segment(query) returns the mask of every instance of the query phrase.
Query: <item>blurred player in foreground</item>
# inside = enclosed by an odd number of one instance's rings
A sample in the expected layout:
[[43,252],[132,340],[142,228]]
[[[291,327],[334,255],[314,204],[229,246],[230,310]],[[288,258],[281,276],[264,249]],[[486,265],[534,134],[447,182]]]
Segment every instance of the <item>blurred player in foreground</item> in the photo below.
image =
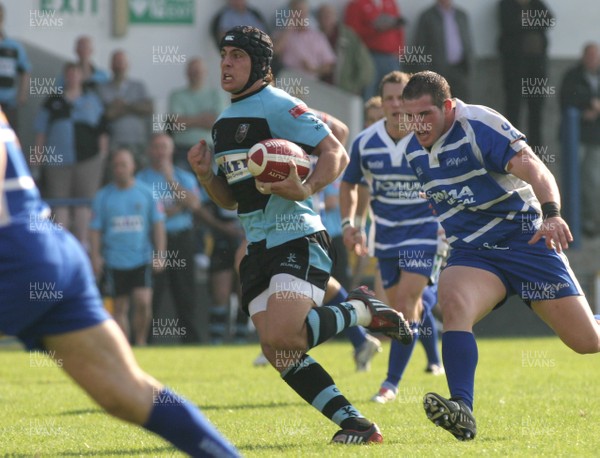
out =
[[[401,314],[383,304],[362,288],[352,291],[345,302],[321,307],[334,257],[330,239],[318,215],[312,208],[311,197],[338,177],[348,162],[347,153],[328,127],[311,112],[303,102],[270,85],[273,47],[270,37],[259,29],[239,25],[227,32],[221,41],[221,87],[231,94],[232,103],[220,116],[212,129],[218,173],[213,173],[211,152],[203,140],[188,151],[188,160],[198,179],[212,199],[223,208],[237,209],[248,243],[247,253],[241,263],[242,306],[252,318],[265,355],[287,384],[306,401],[341,428],[333,437],[333,442],[352,444],[383,442],[378,426],[365,418],[341,393],[330,375],[305,352],[351,326],[361,325],[407,343],[413,339]],[[310,176],[302,183],[294,165],[285,181],[266,183],[256,181],[247,168],[247,151],[259,141],[270,138],[285,138],[302,146],[308,152],[319,157]],[[299,223],[288,229],[278,227],[277,221],[282,218]]]
[[169,390],[139,368],[122,330],[103,308],[89,260],[76,239],[49,219],[49,209],[42,201],[26,164],[19,144],[4,115],[0,115],[0,332],[18,337],[28,349],[43,349],[103,408],[113,416],[138,425],[161,436],[186,453],[199,457],[233,457],[239,455],[234,447],[225,440],[192,404]]
[[461,440],[473,439],[476,434],[476,423],[473,414],[474,382],[478,353],[472,326],[512,295],[519,295],[543,321],[547,323],[568,347],[581,354],[600,352],[600,328],[563,252],[573,239],[568,226],[560,215],[560,194],[553,175],[527,144],[525,137],[500,114],[486,107],[466,104],[451,97],[448,82],[437,73],[427,71],[413,75],[403,91],[405,118],[412,126],[407,148],[407,157],[444,229],[452,250],[446,266],[441,273],[438,292],[444,325],[442,352],[451,399],[432,393],[425,394],[424,407],[429,419]]

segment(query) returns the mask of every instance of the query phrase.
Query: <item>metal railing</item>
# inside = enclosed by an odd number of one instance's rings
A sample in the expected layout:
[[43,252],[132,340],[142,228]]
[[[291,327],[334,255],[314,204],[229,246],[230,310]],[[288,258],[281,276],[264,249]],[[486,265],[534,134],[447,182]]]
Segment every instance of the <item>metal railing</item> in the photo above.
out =
[[576,108],[570,107],[563,111],[560,128],[561,130],[560,134],[562,154],[561,160],[562,178],[562,207],[561,211],[571,230],[575,241],[570,245],[574,248],[580,248],[581,244],[582,231],[581,218],[581,203],[579,146],[580,138],[580,110]]

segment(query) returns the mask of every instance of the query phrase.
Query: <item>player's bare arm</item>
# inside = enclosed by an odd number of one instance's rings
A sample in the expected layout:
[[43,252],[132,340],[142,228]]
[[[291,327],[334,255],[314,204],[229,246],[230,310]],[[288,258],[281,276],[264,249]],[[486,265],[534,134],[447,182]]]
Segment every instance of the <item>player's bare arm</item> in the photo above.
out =
[[[154,250],[160,253],[164,253],[166,251],[167,243],[167,237],[166,232],[165,225],[163,221],[158,221],[153,225],[152,234]],[[158,263],[153,260],[152,267],[155,273],[161,272],[165,269],[164,259],[160,259],[163,263]]]
[[[359,256],[363,256],[367,255],[366,238],[361,224],[354,224],[357,214],[360,218],[362,216],[358,208],[359,199],[359,194],[361,186],[343,180],[340,185],[340,212],[342,220],[343,238],[345,246]],[[363,215],[367,208],[362,208]]]
[[[527,146],[510,160],[507,167],[507,171],[531,185],[537,198],[542,205],[547,203],[554,202],[560,207],[560,194],[554,177],[550,171],[528,146]],[[552,216],[547,218],[543,221],[542,225],[529,242],[531,244],[535,243],[543,237],[546,239],[546,246],[550,249],[554,248],[559,252],[568,248],[568,244],[574,240],[567,224],[560,216]]]
[[218,205],[223,208],[230,209],[237,209],[237,202],[234,197],[232,192],[227,183],[225,178],[215,175],[212,169],[212,155],[205,141],[201,140],[198,144],[194,145],[188,152],[188,161],[197,178],[204,188],[211,199]]
[[326,137],[318,144],[313,152],[318,158],[313,171],[303,183],[300,179],[296,170],[295,164],[290,164],[290,175],[284,180],[279,182],[269,183],[265,183],[257,181],[257,188],[264,193],[271,193],[290,200],[303,201],[313,194],[319,191],[332,182],[339,176],[347,165],[349,161],[348,155],[345,149],[335,137],[331,134]]
[[317,110],[313,110],[316,115],[331,129],[332,133],[340,142],[345,148],[349,135],[349,129],[347,125],[343,122],[337,118],[328,113],[321,111]]
[[95,276],[98,280],[102,274],[104,266],[104,260],[102,254],[102,240],[100,230],[91,229],[89,230],[90,252],[90,258]]

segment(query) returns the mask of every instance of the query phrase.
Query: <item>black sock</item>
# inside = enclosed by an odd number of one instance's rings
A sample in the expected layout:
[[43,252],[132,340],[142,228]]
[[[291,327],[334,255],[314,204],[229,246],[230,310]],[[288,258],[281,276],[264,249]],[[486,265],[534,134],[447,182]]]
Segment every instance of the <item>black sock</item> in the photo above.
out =
[[370,424],[350,403],[341,393],[328,373],[313,359],[309,355],[305,354],[293,365],[284,370],[281,375],[284,381],[306,401],[335,423],[345,429],[350,427],[346,425],[359,425],[351,429],[366,429],[359,426],[364,422]]

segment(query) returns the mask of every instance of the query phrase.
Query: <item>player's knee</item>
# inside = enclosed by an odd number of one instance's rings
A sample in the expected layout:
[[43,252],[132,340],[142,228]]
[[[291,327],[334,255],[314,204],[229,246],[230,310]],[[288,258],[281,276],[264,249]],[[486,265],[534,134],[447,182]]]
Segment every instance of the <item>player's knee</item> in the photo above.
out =
[[116,390],[111,390],[104,393],[101,398],[97,399],[100,406],[109,414],[122,420],[133,422],[135,421],[132,415],[131,400],[128,399]]
[[600,352],[600,335],[597,334],[596,336],[588,339],[578,339],[577,341],[570,345],[570,348],[579,354],[594,354]]
[[102,408],[109,414],[119,419],[137,424],[142,424],[145,420],[154,402],[155,397],[159,395],[159,389],[152,386],[158,383],[143,373],[139,373],[129,381],[121,380],[122,383],[114,384],[104,391],[97,401]]
[[302,350],[306,349],[306,339],[301,336],[291,332],[285,332],[285,330],[277,329],[269,332],[265,343],[275,350]]
[[462,322],[470,319],[470,309],[467,303],[459,296],[453,293],[449,293],[439,297],[439,302],[444,324],[451,324],[457,322]]

